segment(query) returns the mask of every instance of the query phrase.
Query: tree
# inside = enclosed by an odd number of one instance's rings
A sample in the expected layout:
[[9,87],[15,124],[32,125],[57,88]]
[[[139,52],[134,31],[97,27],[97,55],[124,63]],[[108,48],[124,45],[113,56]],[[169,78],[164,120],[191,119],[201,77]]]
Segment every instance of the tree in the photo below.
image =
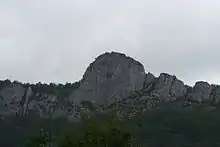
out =
[[76,132],[68,133],[64,135],[61,139],[58,144],[58,147],[129,147],[134,146],[134,144],[131,132],[128,131],[124,126],[123,122],[122,122],[116,118],[107,118],[109,119],[101,120],[90,119],[88,120],[84,120],[83,124],[80,129]]

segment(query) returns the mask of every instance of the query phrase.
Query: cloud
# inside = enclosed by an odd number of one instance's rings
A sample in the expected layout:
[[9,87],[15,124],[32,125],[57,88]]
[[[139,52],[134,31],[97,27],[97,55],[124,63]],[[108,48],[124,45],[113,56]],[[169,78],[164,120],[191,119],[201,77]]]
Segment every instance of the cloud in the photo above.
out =
[[220,53],[220,44],[218,40],[220,34],[219,23],[220,25],[219,10],[220,2],[216,0],[184,0],[157,0],[153,1],[139,0],[135,1],[131,0],[112,1],[98,0],[26,0],[17,1],[15,0],[0,0],[0,70],[0,79],[8,78],[28,82],[35,82],[39,81],[48,82],[73,82],[80,79],[90,62],[94,60],[96,56],[107,51],[119,51],[135,58],[143,63],[147,72],[149,71],[157,75],[162,72],[166,72],[176,75],[189,84],[193,84],[197,80],[206,80],[213,83],[220,83],[218,60]]

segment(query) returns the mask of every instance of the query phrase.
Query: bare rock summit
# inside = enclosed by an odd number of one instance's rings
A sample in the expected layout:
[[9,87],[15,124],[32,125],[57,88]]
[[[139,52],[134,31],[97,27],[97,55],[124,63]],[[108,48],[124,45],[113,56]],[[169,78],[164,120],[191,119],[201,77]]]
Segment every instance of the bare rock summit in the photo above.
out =
[[82,101],[89,101],[98,104],[103,104],[108,102],[116,98],[123,98],[129,96],[131,92],[139,90],[143,88],[145,77],[145,71],[143,65],[139,62],[130,57],[120,53],[114,52],[106,53],[101,55],[92,63],[90,65],[87,69],[80,83],[80,87],[71,94],[70,99],[71,100],[79,104]]
[[212,108],[216,108],[220,107],[220,85],[215,85],[202,81],[196,82],[195,86],[187,86],[180,80],[176,76],[163,73],[156,77],[151,73],[145,73],[145,70],[142,64],[134,59],[121,53],[112,52],[110,53],[105,53],[97,57],[95,61],[91,63],[85,72],[82,78],[79,82],[62,84],[58,84],[52,83],[48,84],[36,83],[37,84],[21,83],[16,81],[12,82],[9,80],[0,81],[0,117],[3,115],[15,115],[22,116],[37,115],[43,117],[49,117],[54,118],[61,117],[65,117],[71,120],[76,120],[80,119],[80,112],[86,108],[87,108],[93,112],[115,112],[123,113],[127,111],[144,112],[149,109],[167,106],[178,108],[183,108],[196,106],[199,104]]

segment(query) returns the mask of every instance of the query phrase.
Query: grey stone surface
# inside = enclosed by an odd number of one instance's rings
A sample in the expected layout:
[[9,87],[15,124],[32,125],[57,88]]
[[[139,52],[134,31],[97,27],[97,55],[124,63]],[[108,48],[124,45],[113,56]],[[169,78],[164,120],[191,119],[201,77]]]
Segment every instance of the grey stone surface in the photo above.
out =
[[147,111],[147,109],[152,109],[163,103],[178,102],[178,106],[185,105],[190,105],[196,103],[208,102],[208,104],[218,106],[220,103],[220,86],[216,85],[210,85],[209,83],[201,81],[196,82],[195,86],[191,87],[186,85],[180,80],[173,76],[162,72],[159,77],[156,77],[150,73],[145,74],[145,70],[141,63],[121,53],[111,52],[113,53],[106,53],[99,56],[87,69],[83,76],[82,80],[76,84],[59,85],[53,84],[48,85],[39,83],[35,85],[23,84],[18,82],[0,81],[0,115],[21,115],[23,116],[31,114],[33,112],[43,117],[50,117],[55,118],[63,116],[67,117],[70,120],[76,120],[80,118],[80,111],[84,109],[80,102],[85,101],[91,102],[89,103],[95,106],[96,111],[105,112],[112,112],[114,111],[124,113],[123,111],[136,111]]
[[188,94],[190,99],[194,101],[196,101],[200,103],[204,101],[207,101],[211,99],[210,95],[212,90],[212,88],[210,84],[206,82],[202,81],[198,81],[200,82],[196,82],[195,86],[193,88],[193,92]]
[[78,90],[74,91],[70,97],[70,99],[78,103],[83,100],[86,101],[90,101],[94,102],[98,104],[103,104],[108,102],[112,98],[119,97],[124,97],[129,96],[130,93],[136,90],[140,90],[143,86],[145,75],[145,71],[143,66],[138,62],[133,59],[122,54],[112,52],[114,53],[107,53],[100,56],[92,63],[86,71],[81,82],[80,86]]
[[156,78],[152,73],[148,72],[145,77],[144,83],[144,87],[148,87],[150,84],[154,83],[154,82]]
[[0,99],[1,106],[1,110],[2,110],[0,113],[5,114],[20,114],[22,110],[21,103],[22,100],[25,93],[25,88],[20,84],[12,84],[8,86],[3,88],[0,92],[1,101]]
[[214,105],[219,104],[220,102],[220,86],[218,85],[211,85],[212,88],[210,89],[212,89],[211,96],[210,98]]
[[177,99],[184,96],[186,93],[186,88],[183,82],[179,80],[174,76],[172,76],[168,74],[162,73],[157,79],[155,83],[154,89],[151,94],[152,96],[160,98],[163,101],[169,101],[170,99],[173,100]]

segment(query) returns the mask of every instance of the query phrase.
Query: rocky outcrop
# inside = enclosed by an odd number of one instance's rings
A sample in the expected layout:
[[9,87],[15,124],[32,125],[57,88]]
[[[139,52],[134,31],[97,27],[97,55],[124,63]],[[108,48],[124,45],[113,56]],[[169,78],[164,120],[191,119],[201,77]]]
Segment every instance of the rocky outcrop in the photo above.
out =
[[212,89],[210,96],[211,94],[210,98],[213,105],[218,105],[220,102],[220,86],[218,85],[211,85],[211,89]]
[[0,81],[0,115],[17,115],[22,116],[35,114],[44,117],[54,117],[54,118],[62,116],[68,116],[71,109],[72,113],[74,109],[72,106],[69,102],[67,97],[68,97],[71,92],[78,87],[78,83],[75,83],[71,84],[67,83],[66,85],[57,84],[57,85],[52,84],[48,85],[44,84],[25,84],[17,82],[11,82],[7,80],[5,81]]
[[25,94],[25,89],[22,85],[18,84],[11,84],[11,85],[4,87],[0,92],[1,102],[0,100],[1,109],[0,113],[3,114],[20,114],[22,110],[21,102],[22,102],[24,94]]
[[[145,88],[151,89],[152,90],[148,91],[150,96],[153,97],[155,97],[161,99],[161,101],[170,101],[175,100],[184,96],[186,96],[185,95],[187,91],[185,86],[183,82],[179,80],[174,76],[172,76],[168,74],[163,73],[157,78],[153,78],[153,76],[150,76],[153,82],[149,82],[148,86]],[[150,88],[149,87],[150,85]]]
[[21,102],[22,106],[22,115],[25,116],[27,112],[29,99],[32,95],[33,93],[31,87],[29,86],[26,90],[26,92],[24,96],[23,103],[23,105]]
[[148,87],[150,84],[153,84],[156,78],[152,73],[147,73],[144,80],[144,88]]
[[157,78],[151,73],[145,74],[145,70],[141,63],[121,53],[111,52],[113,53],[106,53],[98,57],[87,69],[81,81],[73,84],[68,83],[64,85],[51,83],[52,84],[43,84],[39,83],[35,84],[23,84],[18,82],[0,81],[0,115],[18,115],[23,116],[35,114],[39,115],[42,117],[50,117],[55,118],[64,116],[72,120],[76,120],[80,118],[80,111],[87,109],[90,111],[107,112],[113,110],[120,114],[125,113],[122,111],[132,112],[132,115],[140,111],[143,112],[155,108],[164,104],[174,104],[178,103],[178,106],[204,103],[210,105],[217,107],[220,106],[220,86],[216,85],[210,85],[209,83],[201,81],[196,83],[195,86],[191,87],[186,85],[176,77],[162,72]]
[[123,98],[129,96],[131,92],[139,90],[143,88],[143,86],[145,75],[145,71],[143,65],[131,58],[119,53],[111,52],[113,53],[107,53],[100,56],[89,66],[84,75],[79,88],[75,91],[74,91],[70,97],[71,100],[79,104],[82,101],[89,101],[93,102],[97,104],[103,104],[109,102],[113,98]]
[[210,84],[206,82],[200,81],[198,82],[196,82],[195,86],[193,88],[191,93],[188,93],[188,96],[189,100],[195,101],[200,103],[206,101],[211,100],[211,95],[210,95],[212,91],[212,88]]

